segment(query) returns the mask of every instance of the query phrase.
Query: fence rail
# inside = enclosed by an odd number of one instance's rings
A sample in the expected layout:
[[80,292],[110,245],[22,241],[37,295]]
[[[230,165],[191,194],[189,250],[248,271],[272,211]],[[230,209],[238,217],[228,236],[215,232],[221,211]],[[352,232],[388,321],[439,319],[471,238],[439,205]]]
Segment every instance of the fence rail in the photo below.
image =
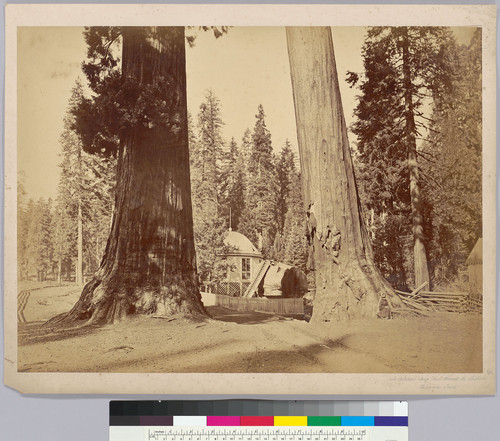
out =
[[396,290],[404,303],[418,309],[424,309],[432,311],[466,312],[469,311],[482,311],[482,298],[465,292],[441,292],[437,291],[433,292],[429,291],[421,291],[414,295],[404,292]]
[[248,298],[234,297],[218,294],[211,294],[213,304],[235,310],[244,311],[248,311],[263,312],[279,314],[304,314],[303,298],[281,298],[277,299],[257,298]]

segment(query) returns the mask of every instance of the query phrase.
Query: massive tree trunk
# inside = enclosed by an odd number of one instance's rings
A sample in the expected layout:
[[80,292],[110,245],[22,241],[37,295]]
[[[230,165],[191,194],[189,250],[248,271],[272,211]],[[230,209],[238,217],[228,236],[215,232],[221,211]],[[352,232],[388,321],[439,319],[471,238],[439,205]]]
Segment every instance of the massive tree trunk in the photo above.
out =
[[166,316],[179,313],[189,316],[206,315],[197,284],[190,186],[187,117],[184,28],[138,27],[123,29],[123,46],[122,69],[123,75],[142,85],[150,85],[160,81],[169,88],[168,96],[173,100],[163,123],[130,128],[121,138],[118,156],[115,207],[111,230],[101,265],[94,277],[84,288],[79,301],[62,320],[86,320],[103,323],[113,322],[131,314],[153,314]]
[[405,102],[405,137],[408,154],[408,163],[410,179],[410,190],[414,245],[414,264],[415,288],[420,287],[424,282],[430,283],[425,245],[424,244],[423,222],[419,184],[419,172],[418,168],[415,129],[415,120],[413,102],[413,88],[411,77],[411,73],[408,30],[404,27],[402,44],[403,54],[403,78],[405,94],[404,98]]
[[307,214],[307,226],[309,241],[313,251],[316,279],[316,296],[314,302],[313,321],[329,321],[362,317],[376,317],[379,309],[379,300],[384,293],[392,306],[402,306],[401,302],[375,266],[369,239],[361,211],[347,136],[347,130],[343,114],[330,29],[317,27],[292,27],[286,29],[296,118],[299,148],[303,181],[304,201]]

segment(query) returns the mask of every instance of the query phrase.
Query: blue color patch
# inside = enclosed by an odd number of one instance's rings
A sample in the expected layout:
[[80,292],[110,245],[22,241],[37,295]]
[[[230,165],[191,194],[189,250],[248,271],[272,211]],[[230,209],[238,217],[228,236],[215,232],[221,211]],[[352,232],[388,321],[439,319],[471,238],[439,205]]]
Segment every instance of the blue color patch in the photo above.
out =
[[372,416],[342,416],[341,419],[341,426],[374,426],[374,417]]

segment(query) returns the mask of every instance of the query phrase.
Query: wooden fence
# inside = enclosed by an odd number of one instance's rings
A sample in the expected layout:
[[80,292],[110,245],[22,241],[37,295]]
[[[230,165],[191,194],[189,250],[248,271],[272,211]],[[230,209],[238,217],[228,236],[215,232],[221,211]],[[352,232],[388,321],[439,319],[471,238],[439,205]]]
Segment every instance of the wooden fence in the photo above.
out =
[[482,307],[482,301],[481,297],[473,296],[468,293],[462,292],[440,292],[420,291],[414,295],[400,291],[396,291],[401,297],[404,303],[417,309],[424,309],[432,311],[466,312],[469,311],[481,311]]
[[271,313],[280,314],[304,314],[303,298],[280,298],[276,299],[258,298],[248,298],[234,297],[217,294],[212,294],[215,298],[215,304],[230,309],[241,311],[250,311]]

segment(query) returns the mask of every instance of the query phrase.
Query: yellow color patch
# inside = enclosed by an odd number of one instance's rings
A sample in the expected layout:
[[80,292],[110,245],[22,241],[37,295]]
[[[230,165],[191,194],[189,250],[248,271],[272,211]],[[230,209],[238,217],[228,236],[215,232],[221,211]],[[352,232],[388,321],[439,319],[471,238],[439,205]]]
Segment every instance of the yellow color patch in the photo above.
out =
[[307,426],[307,416],[275,416],[274,419],[274,426]]

